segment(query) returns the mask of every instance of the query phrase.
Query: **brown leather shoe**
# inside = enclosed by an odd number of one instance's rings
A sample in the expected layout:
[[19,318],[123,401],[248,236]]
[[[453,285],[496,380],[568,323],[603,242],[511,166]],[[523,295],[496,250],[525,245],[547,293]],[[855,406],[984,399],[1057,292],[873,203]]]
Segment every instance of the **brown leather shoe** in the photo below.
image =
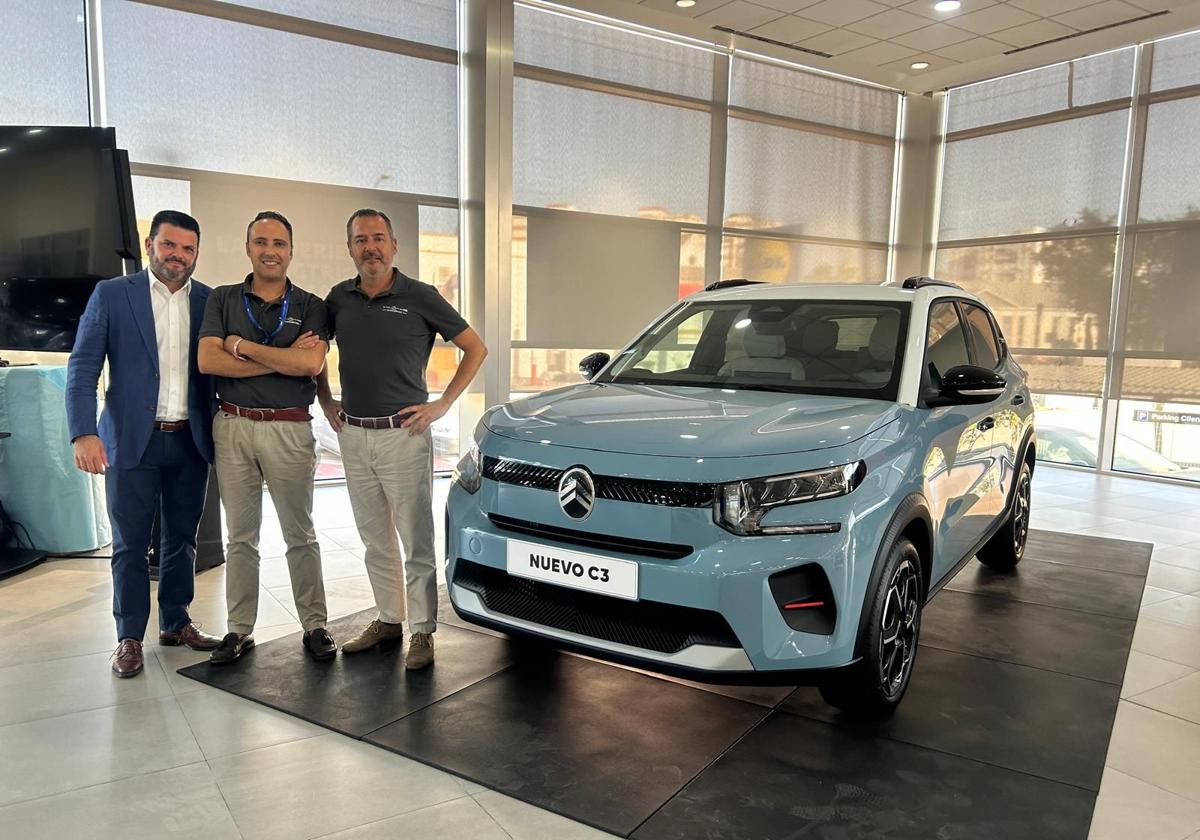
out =
[[160,631],[159,645],[170,646],[185,645],[194,651],[210,651],[216,649],[221,642],[220,638],[202,632],[194,622],[190,622],[176,631]]
[[112,671],[117,677],[124,678],[134,677],[143,671],[144,665],[142,642],[134,639],[125,639],[120,642],[113,655]]

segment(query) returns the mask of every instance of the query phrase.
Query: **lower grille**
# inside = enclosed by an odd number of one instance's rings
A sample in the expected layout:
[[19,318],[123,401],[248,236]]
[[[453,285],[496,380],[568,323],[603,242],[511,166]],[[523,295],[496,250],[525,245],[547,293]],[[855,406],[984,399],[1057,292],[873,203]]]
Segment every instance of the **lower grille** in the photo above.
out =
[[479,564],[459,558],[456,565],[453,583],[477,593],[489,611],[543,626],[601,640],[672,655],[694,644],[738,648],[740,644],[725,619],[716,612],[649,601],[626,601],[509,575],[505,570]]

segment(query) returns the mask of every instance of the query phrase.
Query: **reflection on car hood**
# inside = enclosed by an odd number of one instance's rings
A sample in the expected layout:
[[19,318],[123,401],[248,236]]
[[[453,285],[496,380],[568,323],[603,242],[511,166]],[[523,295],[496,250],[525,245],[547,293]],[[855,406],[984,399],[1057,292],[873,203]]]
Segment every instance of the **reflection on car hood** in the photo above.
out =
[[900,413],[899,405],[887,401],[699,387],[586,384],[551,391],[494,408],[484,416],[485,425],[495,434],[526,441],[627,454],[711,458],[756,456],[820,450],[847,444],[892,421]]

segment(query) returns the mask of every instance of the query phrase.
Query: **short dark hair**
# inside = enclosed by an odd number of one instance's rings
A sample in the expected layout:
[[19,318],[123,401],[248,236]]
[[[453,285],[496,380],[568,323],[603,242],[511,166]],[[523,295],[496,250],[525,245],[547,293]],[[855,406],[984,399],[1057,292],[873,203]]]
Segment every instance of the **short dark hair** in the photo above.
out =
[[370,217],[377,217],[383,219],[388,229],[390,236],[395,239],[394,231],[389,217],[384,212],[374,209],[364,208],[355,211],[349,218],[347,222],[347,241],[349,241],[351,236],[351,228],[354,221],[359,218]]
[[149,235],[149,239],[154,239],[163,224],[168,224],[196,233],[198,244],[200,237],[200,228],[196,219],[189,215],[180,211],[170,210],[163,210],[156,213],[152,220]]
[[286,217],[279,213],[274,211],[262,211],[255,216],[248,225],[246,235],[248,243],[250,239],[250,231],[254,224],[263,220],[273,220],[281,223],[287,231],[290,243],[294,244],[293,233],[293,229],[291,224]]

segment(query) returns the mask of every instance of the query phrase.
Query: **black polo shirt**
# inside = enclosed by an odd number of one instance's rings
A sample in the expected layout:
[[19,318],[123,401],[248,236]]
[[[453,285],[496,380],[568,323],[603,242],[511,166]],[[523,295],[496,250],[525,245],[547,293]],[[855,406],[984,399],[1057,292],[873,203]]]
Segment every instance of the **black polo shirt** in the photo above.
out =
[[360,289],[358,276],[335,285],[325,299],[328,312],[330,337],[337,339],[343,407],[347,414],[362,417],[388,416],[407,406],[425,403],[428,399],[425,372],[436,335],[450,341],[468,327],[467,323],[434,287],[411,278],[394,269],[391,288],[371,299]]
[[[267,346],[287,348],[303,333],[311,331],[325,340],[329,339],[326,307],[321,299],[287,281],[285,296],[267,303],[250,291],[253,275],[248,275],[242,283],[213,288],[208,300],[198,337],[215,337],[223,339],[231,333]],[[219,398],[235,404],[251,408],[309,407],[315,399],[317,385],[312,377],[291,376],[272,372],[264,375],[245,378],[214,377]],[[254,325],[247,313],[247,305],[258,325]],[[285,299],[287,303],[286,317],[281,327]]]

